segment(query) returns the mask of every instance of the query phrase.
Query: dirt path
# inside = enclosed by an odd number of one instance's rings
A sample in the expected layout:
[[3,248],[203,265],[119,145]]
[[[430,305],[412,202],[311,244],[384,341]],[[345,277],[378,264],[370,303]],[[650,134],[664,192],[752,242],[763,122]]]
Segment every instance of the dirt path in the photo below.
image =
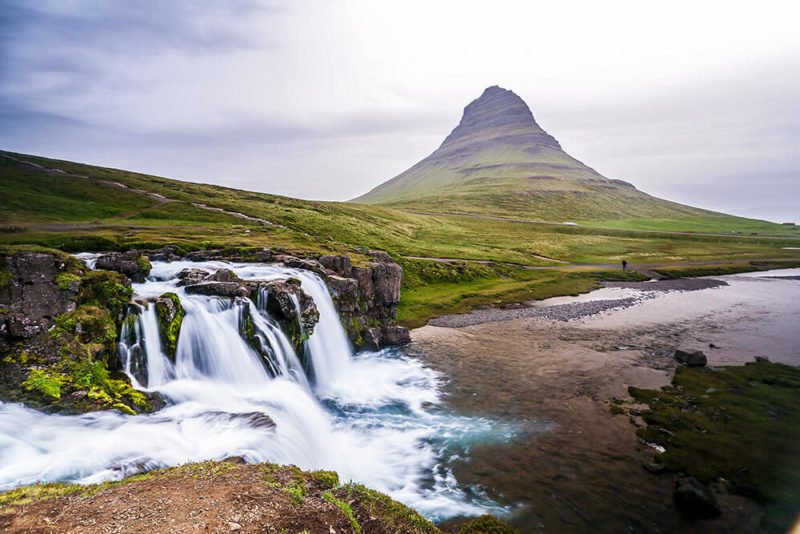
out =
[[731,234],[709,233],[678,231],[671,231],[640,229],[630,229],[587,225],[572,223],[539,221],[491,216],[486,216],[466,214],[442,212],[428,212],[422,211],[402,210],[408,213],[421,215],[440,216],[446,216],[504,221],[516,223],[527,224],[567,227],[588,228],[595,229],[612,230],[624,232],[635,232],[676,235],[719,237],[741,239],[739,238],[760,239],[793,240],[800,241],[800,237],[791,236],[783,237],[779,236]]

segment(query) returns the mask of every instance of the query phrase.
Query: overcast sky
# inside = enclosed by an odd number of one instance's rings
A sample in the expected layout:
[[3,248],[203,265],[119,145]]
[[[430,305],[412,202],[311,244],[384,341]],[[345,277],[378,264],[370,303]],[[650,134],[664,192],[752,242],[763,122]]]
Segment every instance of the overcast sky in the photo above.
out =
[[303,198],[349,200],[396,175],[432,152],[458,122],[465,106],[491,84],[513,90],[527,102],[541,126],[560,141],[566,151],[608,177],[627,180],[648,193],[689,204],[773,221],[800,221],[800,8],[795,1],[775,2],[509,1],[362,0],[212,1],[0,0],[0,149],[23,152]]

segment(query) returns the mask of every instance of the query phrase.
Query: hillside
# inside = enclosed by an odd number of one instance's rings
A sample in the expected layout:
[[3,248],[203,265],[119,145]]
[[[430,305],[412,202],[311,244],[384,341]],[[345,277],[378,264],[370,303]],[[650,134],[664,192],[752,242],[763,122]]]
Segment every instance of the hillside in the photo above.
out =
[[576,221],[645,218],[677,218],[720,215],[712,212],[659,199],[643,193],[627,182],[609,179],[567,154],[556,140],[539,126],[525,102],[511,91],[493,85],[466,107],[460,123],[432,154],[404,172],[352,201],[412,210],[501,216],[547,221]]

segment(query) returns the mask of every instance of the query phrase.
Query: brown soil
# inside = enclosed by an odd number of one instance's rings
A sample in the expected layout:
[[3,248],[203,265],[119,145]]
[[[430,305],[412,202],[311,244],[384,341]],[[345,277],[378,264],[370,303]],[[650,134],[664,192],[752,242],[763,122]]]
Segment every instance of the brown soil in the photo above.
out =
[[[32,503],[14,505],[12,500],[3,502],[0,494],[0,531],[20,533],[116,533],[120,532],[175,533],[211,532],[336,534],[358,532],[341,507],[322,497],[326,492],[350,506],[361,531],[365,533],[416,532],[439,532],[432,525],[407,508],[360,486],[331,484],[330,473],[305,473],[292,466],[283,467],[267,464],[244,465],[225,462],[208,462],[173,468],[142,476],[139,480],[108,486],[67,488],[68,494],[47,499],[40,497]],[[305,494],[299,499],[288,490],[302,486]],[[47,485],[33,488],[57,488],[61,486]]]

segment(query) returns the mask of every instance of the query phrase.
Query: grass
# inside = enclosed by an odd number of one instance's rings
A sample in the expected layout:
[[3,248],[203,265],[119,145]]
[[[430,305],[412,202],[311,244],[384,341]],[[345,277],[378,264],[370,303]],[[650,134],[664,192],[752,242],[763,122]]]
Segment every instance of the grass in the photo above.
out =
[[671,384],[659,391],[630,388],[630,392],[636,401],[648,404],[650,408],[641,414],[649,426],[637,431],[643,440],[661,445],[666,450],[655,459],[669,470],[685,472],[705,482],[724,478],[732,492],[752,498],[765,505],[765,526],[768,532],[787,532],[793,523],[800,501],[800,464],[796,461],[800,453],[800,369],[777,363],[755,362],[742,366],[725,367],[720,369],[679,367]]
[[[430,315],[468,310],[471,306],[583,292],[595,286],[599,274],[577,273],[500,273],[496,268],[473,265],[457,276],[428,262],[422,277],[406,257],[450,258],[527,266],[557,266],[559,261],[618,265],[623,258],[632,264],[677,264],[681,262],[789,258],[800,258],[800,250],[785,250],[799,243],[790,227],[710,213],[679,219],[644,219],[617,221],[619,229],[604,229],[451,216],[417,214],[371,205],[310,201],[175,180],[129,172],[31,156],[11,155],[64,172],[51,174],[4,158],[0,151],[0,192],[9,199],[0,210],[0,222],[15,231],[0,232],[0,246],[46,247],[71,252],[90,250],[148,249],[170,244],[185,252],[202,248],[252,249],[274,247],[314,254],[345,254],[364,262],[363,249],[385,250],[402,263],[407,272],[399,315],[406,324],[421,324]],[[734,228],[742,233],[713,236],[646,233],[635,229],[682,230],[688,226],[718,231]],[[167,196],[176,201],[156,206],[152,197],[98,183],[100,179]],[[265,226],[227,214],[198,208],[190,203],[200,203],[266,220],[281,226]],[[777,239],[749,235],[750,230],[784,236]],[[452,212],[453,205],[440,207]],[[89,178],[71,177],[71,173]]]

